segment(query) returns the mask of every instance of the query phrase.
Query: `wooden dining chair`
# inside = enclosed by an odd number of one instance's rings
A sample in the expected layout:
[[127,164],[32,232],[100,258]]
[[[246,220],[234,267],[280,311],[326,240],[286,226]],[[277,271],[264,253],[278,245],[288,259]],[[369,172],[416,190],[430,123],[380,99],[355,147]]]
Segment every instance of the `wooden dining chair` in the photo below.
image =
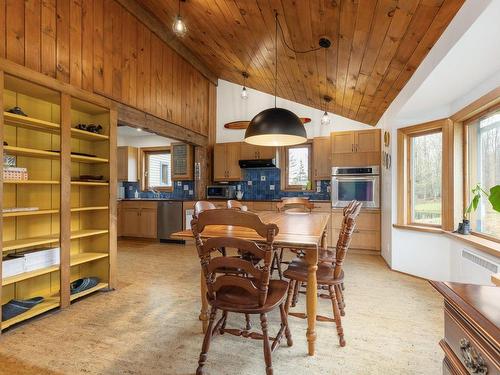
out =
[[228,200],[227,203],[227,208],[238,209],[242,211],[248,211],[248,207],[247,206],[242,204],[240,201],[234,200]]
[[[332,304],[333,318],[321,316],[317,316],[317,321],[324,321],[335,322],[339,339],[339,343],[342,347],[346,345],[341,320],[341,316],[339,299],[343,299],[343,296],[340,285],[344,282],[344,276],[343,265],[350,243],[355,226],[355,222],[361,208],[361,203],[357,202],[350,213],[345,215],[337,244],[337,250],[336,259],[334,264],[329,264],[323,263],[319,264],[316,274],[317,278],[317,282],[319,286],[327,286]],[[286,313],[301,318],[306,318],[306,315],[302,313],[291,313],[289,311],[293,296],[293,289],[297,282],[307,282],[307,265],[303,260],[299,259],[291,262],[288,268],[284,273],[284,277],[290,280],[290,286],[286,306]]]
[[[212,339],[215,335],[227,333],[248,338],[263,340],[264,355],[267,375],[273,374],[271,353],[279,346],[284,334],[289,347],[293,345],[292,338],[289,328],[285,308],[288,286],[287,280],[270,280],[270,267],[274,251],[274,239],[279,230],[276,224],[264,224],[256,214],[233,209],[205,210],[193,219],[192,228],[200,261],[207,287],[207,300],[211,307],[209,322],[199,359],[199,365],[196,372],[197,375],[205,374],[204,367],[207,361],[208,352]],[[229,225],[253,229],[262,239],[263,244],[259,245],[255,242],[235,237],[217,237],[203,240],[203,231],[207,225]],[[261,323],[262,333],[243,330],[226,328],[228,313],[259,314]],[[263,260],[263,267],[257,267],[253,263],[240,258],[229,257],[218,254],[216,250],[221,247],[240,249],[252,253]],[[271,344],[268,330],[267,314],[277,308],[280,310],[281,328]],[[227,268],[244,269],[246,273],[230,275],[218,270]],[[223,314],[214,326],[216,315],[219,309]]]
[[[296,197],[290,197],[288,198],[282,198],[282,200],[276,204],[277,210],[280,212],[290,211],[291,212],[311,212],[315,205],[306,198]],[[272,264],[271,272],[278,271],[279,278],[282,279],[283,277],[282,264],[287,264],[290,262],[283,262],[284,248],[280,248],[275,254]],[[302,255],[303,251],[302,249],[289,249],[298,255]]]
[[206,201],[197,201],[194,206],[194,214],[193,212],[194,217],[196,217],[202,212],[207,210],[211,210],[216,209],[216,207],[213,203]]

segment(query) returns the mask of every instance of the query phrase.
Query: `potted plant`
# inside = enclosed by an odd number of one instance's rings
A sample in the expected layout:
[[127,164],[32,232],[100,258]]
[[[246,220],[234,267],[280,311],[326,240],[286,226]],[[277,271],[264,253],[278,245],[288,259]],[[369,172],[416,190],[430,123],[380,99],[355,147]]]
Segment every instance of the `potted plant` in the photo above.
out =
[[490,203],[495,211],[500,212],[500,185],[496,185],[490,188],[489,192],[484,190],[478,182],[471,190],[472,194],[472,199],[464,214],[463,222],[459,224],[457,232],[461,234],[470,234],[470,223],[469,219],[471,212],[473,212],[477,209],[480,200],[483,196],[487,198]]

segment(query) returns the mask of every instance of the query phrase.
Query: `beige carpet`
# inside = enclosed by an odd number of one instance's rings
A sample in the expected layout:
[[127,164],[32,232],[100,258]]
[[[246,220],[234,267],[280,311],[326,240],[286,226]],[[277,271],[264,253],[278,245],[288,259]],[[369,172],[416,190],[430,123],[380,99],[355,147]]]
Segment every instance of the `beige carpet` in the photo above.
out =
[[[199,320],[199,267],[193,246],[154,244],[128,241],[119,243],[119,289],[113,292],[95,294],[73,305],[65,311],[53,313],[5,332],[0,338],[0,374],[194,374],[202,340]],[[294,347],[281,346],[273,355],[274,374],[360,374],[421,374],[432,375],[441,373],[441,353],[438,342],[442,335],[442,301],[425,281],[390,271],[381,258],[348,253],[346,268],[346,315],[343,320],[347,343],[345,348],[339,347],[334,325],[330,323],[317,323],[317,354],[313,357],[307,356],[306,321],[290,317]],[[207,370],[213,375],[245,375],[264,374],[262,342],[225,335],[216,338],[210,350]],[[328,300],[319,300],[319,309],[322,314],[331,314],[331,306]],[[270,323],[271,329],[278,329],[278,316],[273,314]],[[228,324],[241,327],[241,320],[235,316]],[[302,295],[299,310],[305,309]],[[253,318],[254,326],[258,328],[258,319]]]

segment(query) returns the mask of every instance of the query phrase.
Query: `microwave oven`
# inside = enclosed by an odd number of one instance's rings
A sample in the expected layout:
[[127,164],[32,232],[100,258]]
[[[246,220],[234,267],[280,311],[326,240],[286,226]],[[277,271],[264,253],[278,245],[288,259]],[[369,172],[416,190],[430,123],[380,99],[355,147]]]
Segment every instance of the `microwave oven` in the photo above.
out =
[[336,167],[332,168],[332,181],[331,185],[332,205],[334,208],[347,206],[351,200],[355,200],[361,202],[363,207],[370,208],[380,208],[380,171],[379,166],[369,166],[365,167]]
[[231,185],[214,185],[212,186],[207,186],[207,194],[206,194],[208,199],[234,199],[236,196],[236,187]]

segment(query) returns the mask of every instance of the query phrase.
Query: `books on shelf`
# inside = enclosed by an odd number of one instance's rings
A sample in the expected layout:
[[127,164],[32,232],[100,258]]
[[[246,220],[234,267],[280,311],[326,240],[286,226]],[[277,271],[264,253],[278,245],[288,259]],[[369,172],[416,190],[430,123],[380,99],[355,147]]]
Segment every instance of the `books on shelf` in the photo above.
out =
[[59,246],[54,248],[39,250],[35,250],[14,254],[8,255],[2,263],[2,279],[20,274],[38,270],[60,264],[60,250]]

